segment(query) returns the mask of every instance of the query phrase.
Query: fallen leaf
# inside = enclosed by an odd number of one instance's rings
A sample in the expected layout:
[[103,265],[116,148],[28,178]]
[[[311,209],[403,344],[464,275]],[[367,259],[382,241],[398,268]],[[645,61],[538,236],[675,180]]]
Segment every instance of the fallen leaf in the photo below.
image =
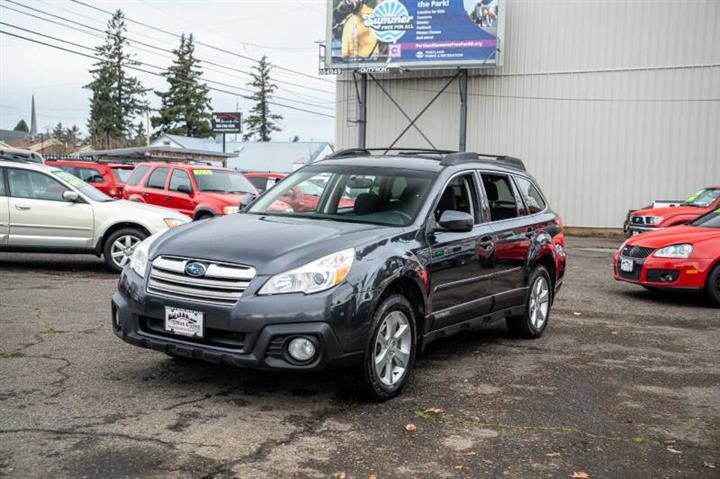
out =
[[456,470],[460,470],[463,469],[463,465],[456,465],[455,468]]
[[716,464],[705,461],[703,464],[705,468],[714,469],[716,469]]
[[488,465],[492,465],[493,463],[493,461],[491,460],[485,459],[484,458],[482,462]]
[[444,412],[444,410],[440,408],[434,407],[430,407],[432,408],[428,408],[423,412],[429,413],[440,414]]
[[549,452],[544,455],[547,457],[558,457],[562,455],[558,452]]
[[573,315],[576,316],[580,316],[583,314],[579,312],[573,312]]
[[477,453],[473,451],[469,451],[471,452],[466,452],[462,455],[467,456],[475,456]]
[[408,431],[414,431],[416,430],[416,426],[414,424],[410,423],[406,425],[405,426],[405,430]]
[[591,477],[589,474],[583,471],[574,471],[570,477],[573,479],[590,479]]
[[669,446],[665,449],[669,452],[673,454],[682,454],[682,452]]
[[332,475],[332,478],[335,479],[345,479],[347,478],[347,474],[344,472],[337,472]]

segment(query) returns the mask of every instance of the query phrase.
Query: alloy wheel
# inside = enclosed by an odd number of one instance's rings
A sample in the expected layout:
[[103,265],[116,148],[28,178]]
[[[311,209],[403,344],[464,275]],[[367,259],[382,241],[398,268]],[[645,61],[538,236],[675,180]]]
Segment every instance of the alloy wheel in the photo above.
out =
[[393,311],[385,317],[376,337],[374,351],[374,364],[376,375],[385,386],[394,386],[402,380],[406,373],[411,356],[412,340],[412,332],[408,317],[402,311]]
[[122,268],[128,263],[136,247],[142,241],[139,237],[131,235],[123,235],[116,239],[112,244],[110,252],[113,263]]
[[548,283],[545,277],[539,275],[533,285],[530,297],[529,311],[531,324],[536,330],[540,330],[543,326],[547,318],[549,309],[550,297],[550,291]]

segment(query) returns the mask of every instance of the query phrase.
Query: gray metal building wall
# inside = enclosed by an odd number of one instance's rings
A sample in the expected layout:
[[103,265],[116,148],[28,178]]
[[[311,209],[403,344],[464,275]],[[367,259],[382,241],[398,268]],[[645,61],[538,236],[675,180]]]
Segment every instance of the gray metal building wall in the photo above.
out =
[[[502,4],[506,18],[502,68],[492,71],[471,71],[469,83],[468,150],[522,157],[567,225],[594,227],[620,227],[628,208],[644,206],[654,199],[680,199],[699,188],[720,182],[720,1],[535,1],[507,0]],[[454,72],[442,71],[376,77],[411,117],[418,113]],[[459,100],[457,83],[452,85],[419,121],[419,126],[437,148],[458,148]],[[387,146],[409,123],[375,84],[368,83],[368,146]],[[348,76],[338,78],[336,144],[339,148],[357,146],[356,95]],[[413,128],[399,141],[398,146],[429,146]]]

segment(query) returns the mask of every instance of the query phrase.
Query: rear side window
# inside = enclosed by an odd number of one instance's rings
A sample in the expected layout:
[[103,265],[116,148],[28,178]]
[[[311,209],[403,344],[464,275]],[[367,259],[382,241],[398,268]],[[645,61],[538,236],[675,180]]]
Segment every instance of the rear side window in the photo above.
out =
[[148,166],[139,166],[134,169],[132,174],[127,181],[127,185],[131,186],[135,186],[139,184],[142,179],[148,171],[150,167]]
[[100,171],[94,168],[76,167],[77,172],[76,176],[88,183],[103,183],[104,179]]
[[518,216],[519,206],[509,177],[504,175],[498,175],[483,173],[482,175],[483,184],[489,204],[492,221],[496,221],[514,218]]
[[0,167],[0,196],[6,196],[5,188],[4,173],[4,169]]
[[113,171],[119,183],[126,183],[134,170],[127,168],[112,168]]
[[147,181],[146,187],[151,188],[160,189],[164,189],[167,177],[169,172],[169,168],[161,167],[152,172]]
[[538,213],[544,210],[546,206],[546,204],[538,189],[527,179],[520,177],[515,177],[519,190],[521,196],[528,210],[529,214],[533,214]]
[[257,190],[261,192],[267,189],[268,178],[262,177],[251,177],[247,178],[253,185]]
[[180,169],[174,169],[171,178],[169,188],[170,191],[179,191],[180,186],[185,186],[187,191],[192,191],[192,187],[190,179],[188,173]]

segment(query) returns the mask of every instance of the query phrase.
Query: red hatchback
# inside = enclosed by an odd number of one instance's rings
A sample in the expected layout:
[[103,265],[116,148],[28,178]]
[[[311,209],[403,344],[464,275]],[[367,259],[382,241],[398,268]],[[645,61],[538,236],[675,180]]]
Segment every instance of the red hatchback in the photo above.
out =
[[246,202],[257,194],[256,188],[241,174],[229,169],[202,165],[173,163],[141,163],[135,169],[124,189],[124,199],[175,209],[197,220],[222,215],[237,213],[241,202]]
[[659,231],[647,233],[628,239],[614,255],[614,271],[616,279],[641,285],[649,289],[662,289],[704,292],[711,301],[720,306],[720,207],[687,225],[673,227]]
[[108,195],[114,198],[122,198],[122,194],[125,183],[130,176],[134,168],[133,164],[111,163],[100,163],[88,161],[76,160],[47,160],[46,165],[60,168],[83,180]]

